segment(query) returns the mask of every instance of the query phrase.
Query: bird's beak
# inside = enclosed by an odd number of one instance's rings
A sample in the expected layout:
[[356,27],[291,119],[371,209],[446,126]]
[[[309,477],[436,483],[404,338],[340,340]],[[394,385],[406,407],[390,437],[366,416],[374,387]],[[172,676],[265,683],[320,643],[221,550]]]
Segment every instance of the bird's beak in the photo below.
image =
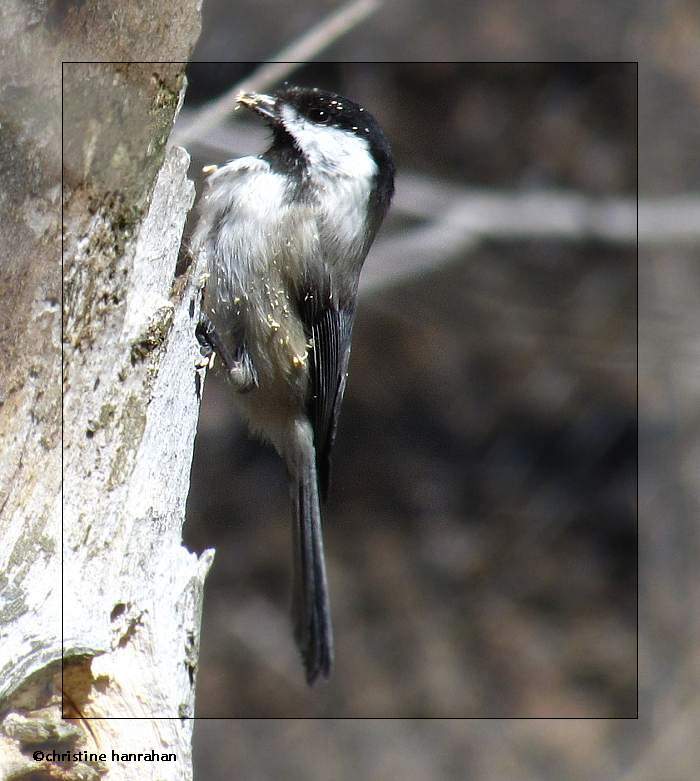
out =
[[238,95],[236,99],[237,104],[245,107],[259,114],[267,119],[276,119],[276,114],[277,98],[268,95],[250,92],[243,92]]

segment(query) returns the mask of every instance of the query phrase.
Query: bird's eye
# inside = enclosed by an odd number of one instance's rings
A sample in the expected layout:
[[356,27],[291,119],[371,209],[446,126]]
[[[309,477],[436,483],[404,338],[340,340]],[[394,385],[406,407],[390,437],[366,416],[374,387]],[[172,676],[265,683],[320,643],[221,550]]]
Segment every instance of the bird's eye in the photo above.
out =
[[310,112],[310,118],[316,123],[324,124],[330,121],[331,117],[330,113],[328,111],[321,109],[315,109]]

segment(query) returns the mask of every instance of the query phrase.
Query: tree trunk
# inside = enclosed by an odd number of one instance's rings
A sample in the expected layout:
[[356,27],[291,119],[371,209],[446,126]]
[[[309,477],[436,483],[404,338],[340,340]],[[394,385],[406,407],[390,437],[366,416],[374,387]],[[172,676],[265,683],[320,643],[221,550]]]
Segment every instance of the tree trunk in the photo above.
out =
[[[191,779],[191,725],[203,581],[212,559],[211,551],[198,558],[181,547],[181,534],[203,374],[193,333],[199,310],[200,270],[186,257],[178,258],[181,233],[195,193],[186,176],[189,159],[184,150],[165,146],[184,91],[183,64],[63,64],[61,59],[186,59],[198,35],[199,10],[185,0],[165,5],[120,3],[96,13],[92,3],[35,5],[5,0],[0,21],[2,214],[0,229],[3,265],[0,281],[0,345],[3,357],[0,400],[0,777],[49,771],[50,761],[33,757],[34,751],[90,752],[58,763],[64,778],[96,778],[107,768],[111,777],[140,779],[151,776],[153,760],[112,755],[175,755],[157,762],[159,779]],[[60,221],[61,175],[63,182],[63,233]]]

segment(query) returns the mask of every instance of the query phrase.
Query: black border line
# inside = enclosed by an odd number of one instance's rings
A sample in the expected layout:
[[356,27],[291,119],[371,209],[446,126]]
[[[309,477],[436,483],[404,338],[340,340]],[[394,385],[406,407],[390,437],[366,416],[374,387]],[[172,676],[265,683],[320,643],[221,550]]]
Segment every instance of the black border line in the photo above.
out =
[[64,282],[65,278],[64,263],[64,143],[64,63],[61,61],[61,191],[60,195],[61,225],[61,288],[60,292],[61,310],[60,314],[61,330],[61,470],[61,529],[60,534],[61,556],[61,581],[60,585],[61,605],[61,717],[66,718],[64,714],[64,671],[65,661],[64,630],[64,505],[63,497],[64,479],[64,395],[63,380],[65,368],[64,364],[65,358],[64,346],[65,342],[64,325]]
[[[348,64],[453,64],[476,65],[634,65],[636,77],[636,264],[636,380],[637,452],[636,467],[636,539],[637,545],[636,578],[636,714],[629,716],[391,716],[247,716],[243,715],[219,716],[80,716],[84,721],[139,720],[217,721],[242,720],[284,721],[291,720],[348,720],[475,721],[479,720],[520,721],[639,721],[640,686],[639,681],[640,566],[639,537],[639,60],[468,60],[406,61],[398,60],[376,61],[274,61],[299,65]],[[61,377],[64,370],[64,327],[63,304],[64,256],[64,65],[228,65],[232,64],[251,65],[265,65],[271,61],[241,60],[237,61],[227,60],[155,60],[122,61],[61,60],[61,322]],[[64,664],[64,505],[63,501],[64,473],[64,411],[62,390],[61,418],[61,596],[61,717],[67,719],[63,712]]]
[[639,300],[640,291],[639,276],[639,93],[639,61],[635,63],[636,81],[636,263],[637,267],[636,284],[636,367],[636,393],[637,441],[636,517],[637,564],[636,571],[636,606],[637,610],[636,623],[636,647],[637,651],[636,666],[636,719],[639,719],[640,697],[639,674],[639,647],[640,625],[640,544],[639,517],[639,461],[640,457],[639,438],[639,427],[640,423],[639,410],[639,316],[640,309]]

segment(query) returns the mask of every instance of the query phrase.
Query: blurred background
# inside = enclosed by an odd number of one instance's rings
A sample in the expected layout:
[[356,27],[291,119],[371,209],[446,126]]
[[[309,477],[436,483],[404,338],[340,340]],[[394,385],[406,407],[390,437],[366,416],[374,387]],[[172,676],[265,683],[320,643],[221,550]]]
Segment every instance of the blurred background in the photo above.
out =
[[[697,191],[700,78],[692,31],[700,30],[699,10],[691,3],[614,2],[597,11],[583,3],[472,2],[467,6],[389,3],[289,77],[291,82],[331,88],[362,103],[378,117],[392,141],[400,174],[395,207],[367,261],[325,528],[337,647],[337,668],[330,683],[307,690],[289,628],[290,529],[285,471],[275,453],[248,438],[220,377],[207,378],[189,500],[186,545],[218,549],[205,598],[197,705],[195,751],[202,778],[229,778],[233,771],[263,777],[320,778],[365,775],[381,778],[659,778],[690,779],[697,759],[690,740],[700,707],[688,693],[697,677],[696,557],[697,447],[686,423],[696,391],[697,225],[671,238],[644,234],[639,267],[627,207],[636,197],[638,95],[641,195],[657,198]],[[324,17],[335,4],[236,4],[208,1],[181,123],[184,130],[202,108]],[[203,165],[265,149],[265,130],[237,119],[189,142],[194,179]],[[639,479],[642,578],[639,645],[640,721],[637,715],[637,484]],[[303,721],[282,719],[306,717],[467,717],[475,721]],[[359,63],[362,57],[406,58],[514,60],[508,63]],[[440,218],[456,203],[473,204],[479,229]],[[523,64],[524,59],[633,60],[643,48],[649,59],[640,67],[620,62]],[[545,192],[552,208],[532,210],[532,195]],[[278,717],[271,721],[224,721],[229,717]],[[505,721],[516,717],[567,718],[561,721]],[[638,393],[642,452],[638,477]]]

